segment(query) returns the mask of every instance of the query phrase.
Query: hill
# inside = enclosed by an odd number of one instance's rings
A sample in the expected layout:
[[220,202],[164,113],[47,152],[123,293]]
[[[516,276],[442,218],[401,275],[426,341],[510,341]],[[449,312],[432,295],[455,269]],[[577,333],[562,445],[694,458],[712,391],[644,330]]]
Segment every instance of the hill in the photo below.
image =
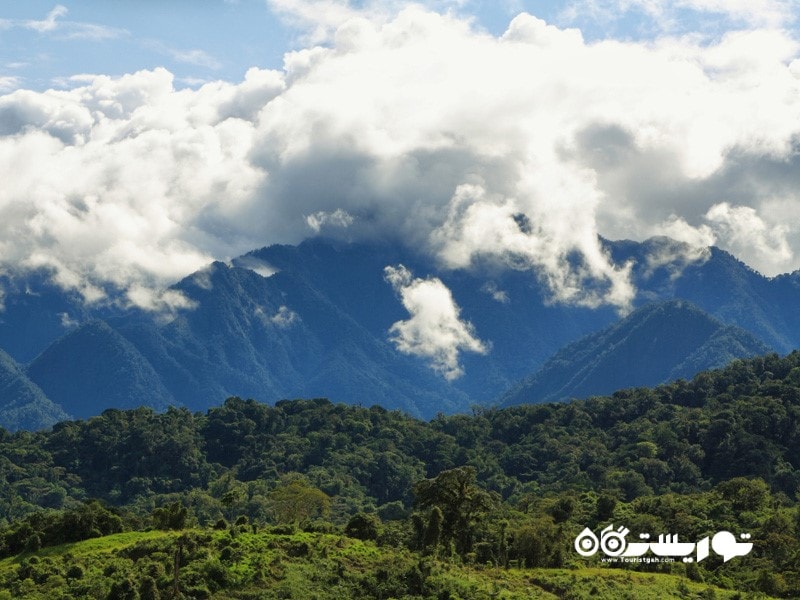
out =
[[749,332],[777,351],[784,353],[800,347],[800,316],[793,306],[800,296],[800,271],[771,278],[758,273],[729,253],[712,246],[692,260],[686,258],[693,255],[686,246],[667,238],[657,237],[640,243],[628,241],[607,242],[606,247],[616,263],[623,264],[629,260],[633,261],[633,279],[638,289],[637,300],[638,304],[670,299],[685,299],[726,324],[735,325]]
[[[193,529],[180,532],[155,531],[116,534],[48,549],[34,555],[0,561],[0,598],[32,600],[44,597],[44,592],[72,597],[109,597],[166,598],[177,587],[186,597],[219,599],[226,598],[314,598],[325,600],[391,598],[469,598],[487,600],[500,597],[524,600],[555,600],[568,594],[575,599],[599,597],[610,600],[634,597],[644,600],[679,599],[712,595],[721,600],[742,597],[735,592],[668,574],[625,572],[615,569],[546,569],[492,568],[426,559],[408,550],[337,534],[252,532],[249,527],[241,527],[239,532]],[[181,555],[176,578],[174,569],[176,555]]]
[[767,353],[770,349],[752,335],[738,327],[726,325],[686,301],[675,300],[643,307],[616,323],[567,346],[549,359],[537,373],[523,381],[501,397],[500,404],[506,406],[517,404],[555,401],[606,394],[625,387],[652,386],[682,378],[690,378],[700,371],[723,367],[736,358],[746,358]]

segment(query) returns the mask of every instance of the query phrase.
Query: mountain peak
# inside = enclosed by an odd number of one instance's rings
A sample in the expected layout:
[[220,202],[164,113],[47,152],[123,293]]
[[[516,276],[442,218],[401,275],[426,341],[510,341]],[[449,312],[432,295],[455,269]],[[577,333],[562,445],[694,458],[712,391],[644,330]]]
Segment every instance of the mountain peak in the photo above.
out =
[[27,370],[28,376],[41,387],[48,397],[67,411],[80,418],[94,415],[109,407],[122,408],[133,408],[142,405],[163,409],[173,401],[150,364],[133,345],[104,321],[93,320],[67,334],[53,344],[31,363]]
[[620,321],[598,332],[591,334],[564,348],[547,361],[537,373],[523,381],[501,398],[500,403],[504,406],[527,403],[537,403],[606,394],[625,387],[652,386],[682,377],[689,377],[700,371],[724,366],[733,359],[767,353],[770,349],[764,343],[740,328],[726,325],[691,303],[679,298],[665,302],[644,306]]

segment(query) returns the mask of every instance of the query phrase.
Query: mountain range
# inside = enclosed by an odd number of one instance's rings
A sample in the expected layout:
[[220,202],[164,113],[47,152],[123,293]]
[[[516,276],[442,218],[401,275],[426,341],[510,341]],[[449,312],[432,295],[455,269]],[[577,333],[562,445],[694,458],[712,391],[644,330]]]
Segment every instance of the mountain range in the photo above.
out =
[[[382,243],[347,243],[315,238],[295,246],[277,245],[257,250],[226,263],[215,262],[172,286],[193,306],[168,317],[110,303],[88,305],[77,295],[54,286],[45,273],[1,276],[4,310],[0,314],[0,384],[0,424],[9,429],[46,427],[68,415],[85,418],[110,407],[150,406],[159,410],[173,404],[201,411],[233,395],[271,402],[284,398],[317,397],[363,405],[377,404],[426,419],[440,413],[464,412],[474,405],[544,401],[606,393],[627,386],[657,384],[724,364],[731,359],[771,352],[785,353],[800,345],[800,272],[772,278],[762,276],[726,252],[713,247],[701,253],[663,237],[640,242],[603,242],[616,264],[629,264],[637,293],[634,312],[622,316],[612,307],[591,308],[554,302],[533,271],[507,268],[486,259],[470,270],[447,270],[414,250]],[[431,368],[429,357],[403,353],[391,336],[393,324],[409,319],[409,313],[386,276],[385,268],[401,266],[420,281],[440,281],[451,292],[461,319],[484,345],[485,353],[464,353],[459,357],[463,375],[449,379]]]

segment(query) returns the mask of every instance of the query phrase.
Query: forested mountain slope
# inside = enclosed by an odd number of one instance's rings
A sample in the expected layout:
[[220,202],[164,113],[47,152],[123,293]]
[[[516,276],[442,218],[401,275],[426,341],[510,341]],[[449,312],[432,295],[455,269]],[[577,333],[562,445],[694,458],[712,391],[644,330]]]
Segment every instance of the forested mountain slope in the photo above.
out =
[[523,381],[501,397],[500,404],[506,406],[527,403],[548,402],[606,394],[625,387],[651,386],[683,378],[689,379],[700,371],[723,367],[735,359],[767,354],[769,348],[747,331],[735,326],[728,326],[686,301],[674,300],[648,305],[609,327],[566,346],[545,363],[537,373]]
[[[239,592],[272,594],[284,580],[269,568],[249,567],[251,547],[289,548],[289,558],[316,557],[298,568],[310,578],[327,577],[331,585],[351,585],[334,563],[329,571],[324,557],[354,538],[370,541],[363,553],[386,556],[386,564],[368,566],[359,584],[367,595],[402,590],[413,598],[443,591],[490,598],[471,566],[491,564],[511,569],[493,580],[512,591],[517,577],[529,577],[557,597],[573,588],[576,599],[598,596],[575,572],[570,585],[559,572],[539,569],[602,567],[601,559],[576,555],[572,542],[585,527],[598,531],[609,524],[624,525],[635,533],[677,533],[685,540],[699,540],[718,531],[748,532],[754,541],[752,552],[725,563],[716,554],[701,564],[630,564],[624,568],[690,577],[662,582],[678,598],[691,592],[734,597],[734,590],[791,598],[800,594],[800,523],[800,353],[736,361],[726,368],[660,387],[631,389],[591,400],[476,411],[473,415],[440,416],[427,423],[377,406],[365,408],[314,400],[282,401],[274,407],[234,398],[201,414],[173,408],[158,414],[149,409],[109,410],[88,420],[59,423],[52,431],[0,433],[0,514],[7,525],[0,529],[0,546],[8,556],[21,553],[13,570],[0,563],[0,589],[33,594],[48,579],[28,557],[52,555],[51,545],[129,531],[201,527],[181,542],[164,540],[122,552],[123,542],[109,536],[109,548],[119,548],[114,568],[95,569],[72,554],[60,559],[64,572],[51,586],[81,586],[66,570],[75,565],[104,599],[117,586],[155,586],[162,595],[172,589],[175,552],[187,567],[177,578],[179,587],[216,598],[238,597]],[[135,564],[144,557],[163,566],[143,573]],[[302,595],[299,578],[280,588]],[[608,587],[608,599],[636,592]],[[466,568],[437,579],[453,563]],[[404,565],[398,572],[384,566]]]
[[[369,408],[332,404],[326,400],[283,401],[274,406],[232,398],[223,405],[195,415],[184,409],[170,409],[161,415],[144,408],[131,411],[109,410],[89,420],[59,423],[49,432],[2,434],[2,456],[15,468],[2,471],[7,491],[2,508],[6,516],[26,503],[39,504],[42,497],[59,498],[57,505],[88,496],[115,502],[132,502],[141,494],[180,492],[204,487],[228,470],[244,481],[273,477],[291,471],[309,472],[315,484],[332,494],[345,493],[355,504],[408,501],[412,481],[461,465],[473,464],[485,486],[508,497],[532,486],[544,490],[609,488],[629,500],[646,493],[688,492],[705,489],[719,481],[740,476],[764,478],[774,490],[795,498],[800,480],[800,352],[781,358],[776,355],[735,362],[730,367],[657,388],[636,388],[586,401],[483,410],[473,415],[440,416],[428,423],[376,406]],[[23,483],[42,476],[39,484]]]

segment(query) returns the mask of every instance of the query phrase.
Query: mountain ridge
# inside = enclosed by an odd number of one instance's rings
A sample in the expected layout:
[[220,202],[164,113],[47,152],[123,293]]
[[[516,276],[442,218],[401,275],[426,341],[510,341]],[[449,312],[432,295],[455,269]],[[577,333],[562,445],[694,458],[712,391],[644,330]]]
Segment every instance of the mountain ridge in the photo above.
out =
[[751,334],[735,326],[727,326],[685,300],[672,300],[644,306],[620,321],[566,346],[545,363],[540,370],[504,394],[498,401],[501,406],[528,403],[540,403],[607,394],[626,387],[653,386],[681,378],[689,378],[698,372],[724,366],[733,359],[769,353],[770,349]]
[[10,355],[0,349],[0,427],[13,430],[20,429],[40,429],[50,427],[53,423],[71,418],[69,414],[49,399],[41,389],[32,381],[28,377]]
[[[69,369],[55,370],[64,381],[44,373],[41,356],[93,319],[103,320],[125,343],[106,330],[102,337],[135,363],[142,378],[127,381],[135,400],[149,406],[182,405],[201,410],[229,396],[250,397],[270,403],[285,398],[321,396],[368,405],[376,402],[421,417],[468,411],[473,404],[489,404],[532,375],[565,346],[615,324],[620,318],[614,306],[596,308],[556,303],[534,272],[502,267],[499,263],[481,261],[471,270],[448,270],[416,251],[387,243],[349,243],[313,238],[295,246],[275,245],[258,249],[225,263],[215,262],[175,283],[170,289],[183,295],[194,308],[179,310],[169,318],[130,308],[74,306],[76,299],[65,293],[63,299],[43,276],[16,285],[17,292],[6,298],[9,311],[0,325],[0,341],[19,338],[26,329],[35,330],[39,352],[31,340],[10,344],[20,362],[34,361],[28,371],[71,410],[77,400],[58,395],[60,389],[71,389]],[[617,264],[631,263],[631,279],[638,289],[633,308],[656,302],[683,298],[728,326],[741,328],[764,343],[763,349],[784,353],[800,345],[800,318],[793,309],[800,300],[800,273],[767,279],[719,248],[692,254],[687,246],[662,237],[642,242],[603,240],[604,247]],[[392,325],[413,318],[386,277],[384,268],[405,265],[414,281],[438,281],[451,293],[461,319],[490,350],[484,354],[462,353],[457,357],[464,375],[449,382],[430,369],[431,356],[403,353],[391,340]],[[735,329],[707,341],[716,346],[696,347],[671,363],[676,378],[710,366],[710,356],[749,354],[754,342]],[[80,391],[89,406],[105,408],[111,395],[87,388]],[[74,347],[76,358],[94,352],[97,360],[104,358],[90,347]],[[49,310],[63,310],[44,323],[41,316]]]

